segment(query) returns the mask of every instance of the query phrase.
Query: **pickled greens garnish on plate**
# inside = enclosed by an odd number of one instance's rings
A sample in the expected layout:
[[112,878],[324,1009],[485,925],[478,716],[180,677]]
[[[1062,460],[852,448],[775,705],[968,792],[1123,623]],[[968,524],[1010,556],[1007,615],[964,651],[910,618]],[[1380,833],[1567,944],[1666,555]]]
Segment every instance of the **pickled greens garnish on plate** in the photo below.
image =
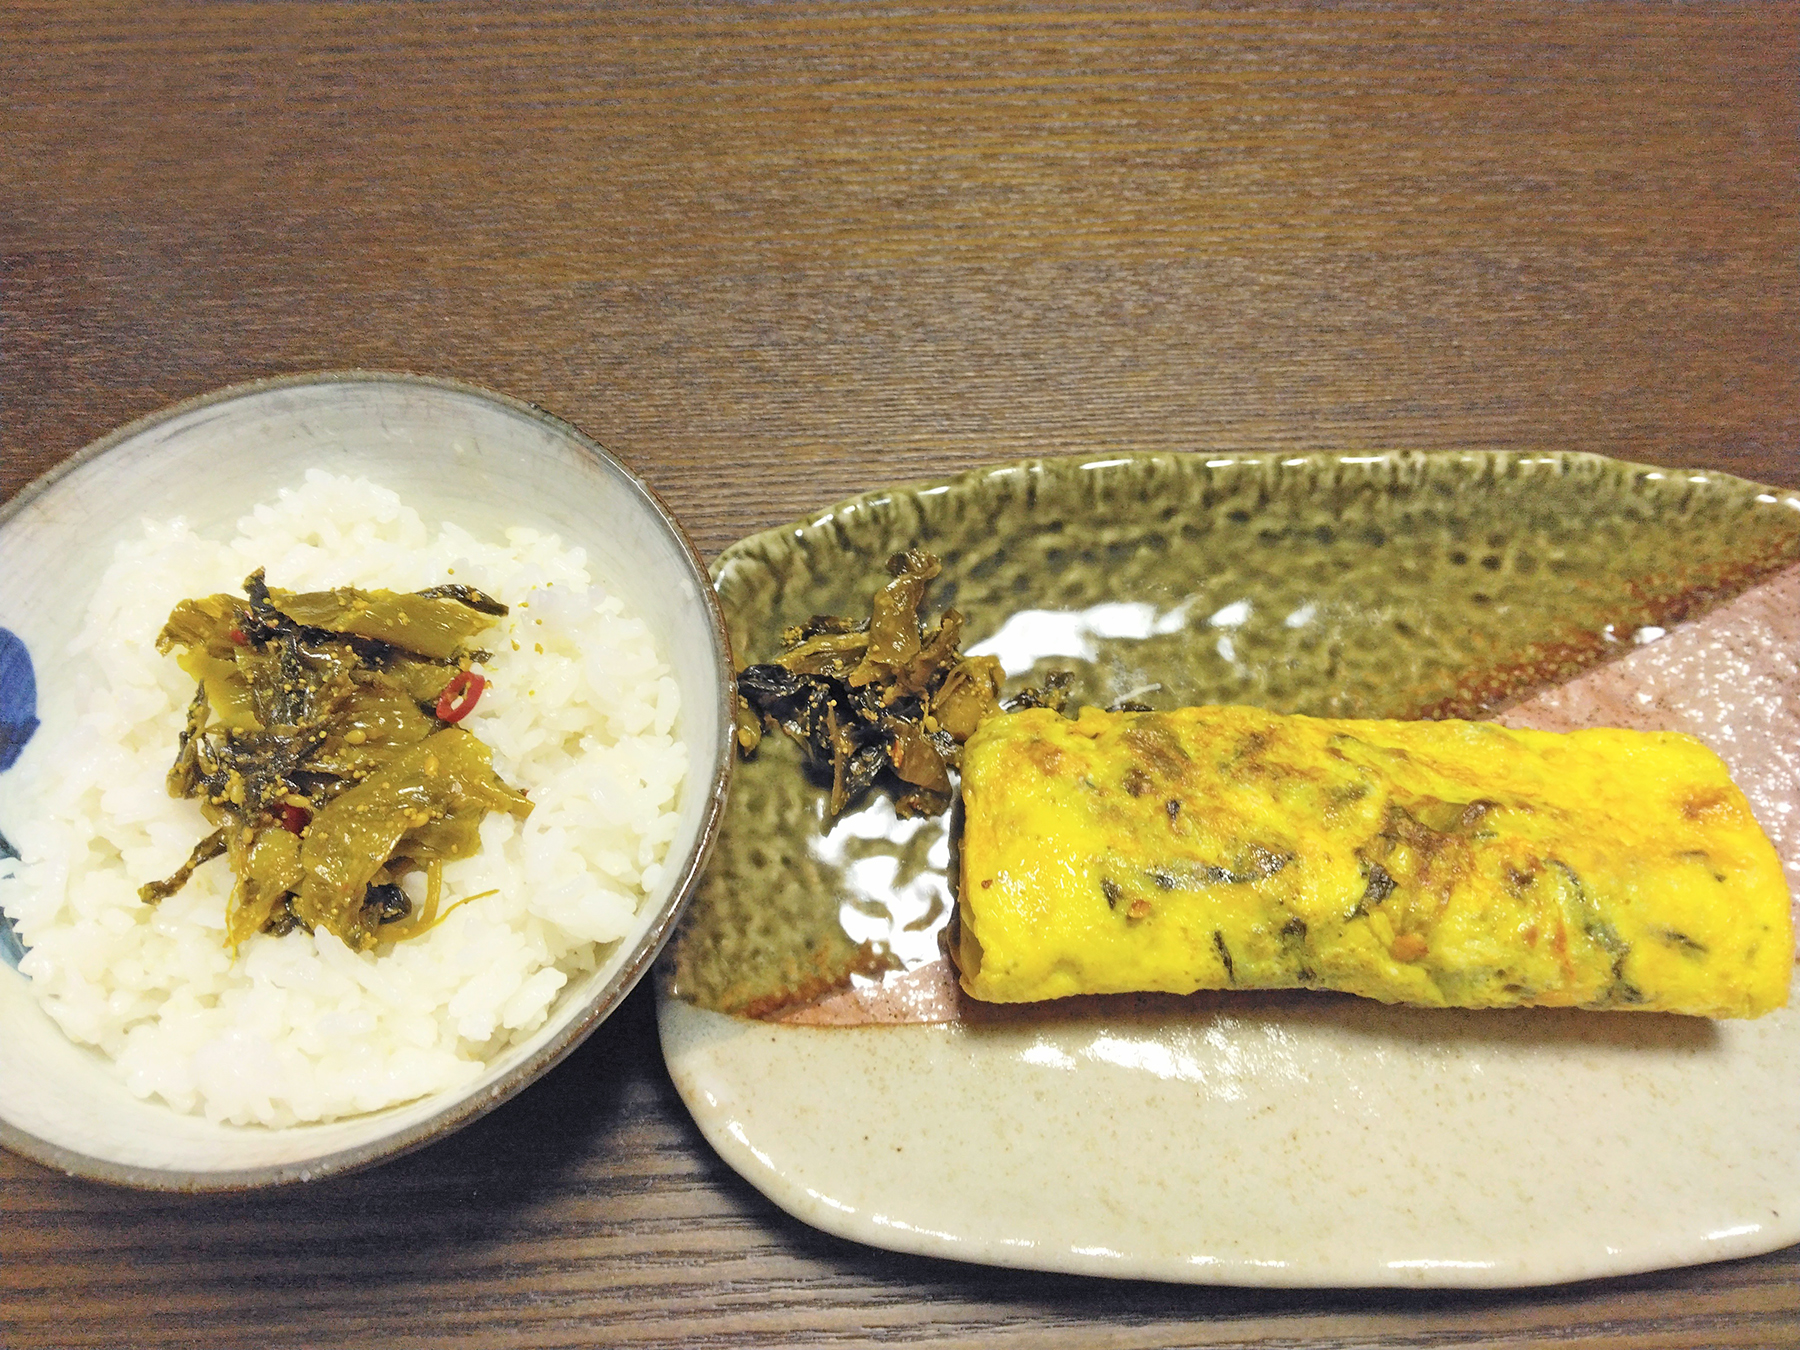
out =
[[782,631],[782,651],[773,662],[748,665],[738,672],[737,740],[742,754],[753,755],[765,730],[779,728],[800,745],[807,770],[831,787],[827,814],[834,819],[876,784],[887,787],[901,816],[939,814],[948,809],[955,791],[950,775],[960,764],[960,746],[984,720],[1016,707],[1063,707],[1068,675],[1052,672],[1042,688],[1030,688],[1003,702],[999,695],[1005,672],[996,657],[963,655],[959,649],[964,616],[954,608],[945,609],[935,627],[927,627],[922,615],[930,583],[940,572],[940,559],[926,550],[913,548],[888,558],[889,581],[872,596],[868,619],[822,614]]
[[[487,657],[472,641],[507,612],[505,605],[467,586],[441,586],[413,593],[345,588],[300,594],[269,588],[260,569],[244,581],[244,597],[219,594],[178,603],[158,639],[159,651],[181,650],[178,662],[198,683],[168,782],[171,796],[195,798],[214,828],[175,874],[139,889],[151,904],[181,889],[196,866],[224,854],[236,879],[227,907],[226,940],[234,947],[255,933],[325,929],[358,951],[423,932],[438,919],[442,864],[479,851],[481,822],[491,810],[526,817],[533,805],[492,769],[489,749],[457,724],[473,709],[486,682],[472,667]],[[399,882],[418,871],[426,876],[426,899],[416,910]]]

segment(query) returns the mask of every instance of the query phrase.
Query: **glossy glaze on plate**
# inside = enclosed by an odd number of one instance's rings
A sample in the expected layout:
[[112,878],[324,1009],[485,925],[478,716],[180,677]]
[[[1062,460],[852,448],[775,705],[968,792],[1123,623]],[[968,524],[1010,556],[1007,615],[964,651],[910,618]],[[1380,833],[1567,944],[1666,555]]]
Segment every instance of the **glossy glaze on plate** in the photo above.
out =
[[[1234,1283],[1530,1283],[1764,1251],[1800,1236],[1800,1092],[1779,1069],[1800,1056],[1800,1020],[1790,1011],[1744,1026],[1650,1016],[1428,1012],[1335,999],[1099,1000],[945,1024],[823,1029],[749,1021],[724,1011],[814,992],[843,977],[863,939],[889,944],[906,967],[928,967],[950,902],[947,822],[897,822],[879,797],[825,828],[821,792],[801,778],[783,737],[739,770],[719,850],[665,966],[662,1023],[672,1074],[704,1130],[730,1162],[790,1211],[833,1231],[885,1246],[1051,1269]],[[1159,456],[1027,464],[862,498],[731,548],[713,569],[740,660],[772,655],[782,626],[817,612],[862,612],[889,551],[920,543],[946,560],[932,607],[953,603],[968,616],[966,649],[995,652],[1020,679],[1073,668],[1080,698],[1104,703],[1132,694],[1155,706],[1231,701],[1351,717],[1474,714],[1595,663],[1800,558],[1796,499],[1720,475],[1664,472],[1583,455],[1305,458]]]

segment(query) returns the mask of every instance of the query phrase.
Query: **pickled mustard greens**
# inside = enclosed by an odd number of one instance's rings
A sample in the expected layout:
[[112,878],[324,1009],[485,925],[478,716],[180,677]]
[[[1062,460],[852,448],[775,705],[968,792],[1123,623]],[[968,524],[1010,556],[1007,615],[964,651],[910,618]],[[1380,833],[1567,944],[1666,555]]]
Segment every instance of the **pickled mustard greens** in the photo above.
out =
[[[469,644],[508,609],[468,586],[442,586],[411,594],[347,589],[295,594],[267,587],[260,569],[244,582],[245,599],[223,594],[178,603],[158,639],[159,651],[183,650],[178,663],[199,682],[167,781],[172,796],[196,798],[215,829],[173,875],[139,889],[150,904],[178,891],[201,863],[225,854],[236,877],[227,912],[227,941],[234,947],[255,932],[326,929],[357,950],[424,932],[438,917],[442,863],[478,852],[480,824],[490,810],[529,815],[532,803],[493,772],[487,747],[456,725],[479,697],[483,681],[469,667],[487,656]],[[397,882],[415,870],[427,874],[427,899],[417,915]]]
[[964,616],[953,608],[945,610],[936,627],[927,631],[921,613],[930,581],[939,574],[940,561],[927,551],[913,549],[888,559],[889,582],[874,594],[868,619],[821,615],[783,631],[781,654],[774,662],[747,666],[737,673],[737,739],[742,754],[753,755],[766,728],[780,728],[801,746],[808,770],[831,783],[829,813],[833,818],[875,784],[889,787],[900,815],[942,813],[954,795],[949,773],[960,764],[960,746],[984,719],[1026,705],[1062,708],[1070,676],[1059,673],[1002,705],[999,696],[1004,670],[996,657],[962,657],[958,649]]

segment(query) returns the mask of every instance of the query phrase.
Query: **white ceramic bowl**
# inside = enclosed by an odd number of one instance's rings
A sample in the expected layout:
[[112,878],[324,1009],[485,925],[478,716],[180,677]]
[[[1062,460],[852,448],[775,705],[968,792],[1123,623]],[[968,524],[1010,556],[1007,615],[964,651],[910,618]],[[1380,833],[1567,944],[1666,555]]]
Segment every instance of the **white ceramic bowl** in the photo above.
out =
[[[453,521],[484,537],[509,524],[536,525],[586,549],[597,573],[649,624],[681,689],[680,725],[690,760],[662,885],[640,908],[634,930],[612,948],[595,973],[570,981],[543,1028],[499,1056],[469,1087],[357,1117],[278,1129],[217,1124],[135,1097],[97,1053],[72,1043],[34,1001],[26,979],[6,961],[0,967],[0,1143],[43,1164],[89,1178],[163,1190],[237,1189],[320,1177],[393,1156],[445,1134],[504,1101],[573,1050],[624,998],[659,952],[711,848],[732,764],[729,645],[705,568],[679,526],[645,484],[574,427],[523,403],[461,384],[403,375],[351,372],[277,379],[229,388],[150,416],[105,437],[0,507],[0,621],[29,651],[39,690],[56,690],[69,673],[68,643],[117,541],[140,532],[142,520],[182,516],[202,531],[230,526],[248,507],[298,483],[309,467],[365,476],[395,490],[428,521]],[[59,736],[53,698],[35,735]]]

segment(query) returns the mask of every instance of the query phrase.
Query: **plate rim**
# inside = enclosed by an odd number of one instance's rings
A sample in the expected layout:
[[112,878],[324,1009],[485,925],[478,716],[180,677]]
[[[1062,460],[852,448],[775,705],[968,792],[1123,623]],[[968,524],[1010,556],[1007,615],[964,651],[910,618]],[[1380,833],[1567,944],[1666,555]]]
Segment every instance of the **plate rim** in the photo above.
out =
[[1127,464],[1203,461],[1207,467],[1249,466],[1299,468],[1310,465],[1363,465],[1412,463],[1421,467],[1438,462],[1505,464],[1530,461],[1554,463],[1562,475],[1570,464],[1600,469],[1612,465],[1638,474],[1681,475],[1758,491],[1779,500],[1781,493],[1800,505],[1800,488],[1782,488],[1719,469],[1676,468],[1589,451],[1486,449],[1388,449],[1357,452],[1316,450],[1297,453],[1281,451],[1216,452],[1192,450],[1156,450],[1122,451],[1099,456],[1079,453],[1020,457],[971,467],[946,476],[921,477],[858,492],[781,523],[753,531],[722,547],[708,570],[717,589],[727,565],[738,562],[760,544],[815,527],[827,519],[882,504],[897,497],[948,490],[1006,473],[1037,473],[1052,465],[1094,471]]

